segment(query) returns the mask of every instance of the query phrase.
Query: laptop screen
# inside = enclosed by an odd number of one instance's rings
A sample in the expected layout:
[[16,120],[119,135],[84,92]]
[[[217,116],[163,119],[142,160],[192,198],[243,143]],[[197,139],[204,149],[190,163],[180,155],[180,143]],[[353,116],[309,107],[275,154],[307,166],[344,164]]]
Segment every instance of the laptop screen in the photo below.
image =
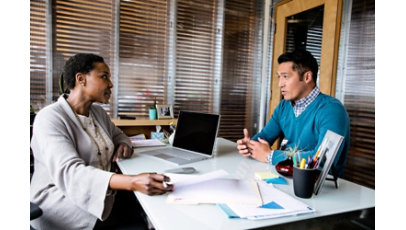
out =
[[220,119],[220,115],[214,114],[210,114],[194,112],[186,111],[180,111],[177,124],[173,145],[175,147],[210,155],[212,154],[215,141],[217,134]]

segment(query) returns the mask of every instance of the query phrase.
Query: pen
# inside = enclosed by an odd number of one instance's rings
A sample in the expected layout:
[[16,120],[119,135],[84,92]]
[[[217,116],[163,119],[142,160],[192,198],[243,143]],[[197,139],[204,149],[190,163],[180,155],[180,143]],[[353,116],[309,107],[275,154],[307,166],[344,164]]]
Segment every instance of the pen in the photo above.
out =
[[300,165],[301,160],[300,159],[300,153],[298,151],[297,156],[298,162]]
[[313,161],[317,161],[316,160],[319,154],[320,151],[319,148],[313,158]]
[[321,149],[322,149],[322,148],[324,141],[323,139],[323,141],[320,145],[316,153],[313,158],[313,162],[315,162],[316,161]]
[[306,168],[312,168],[313,164],[312,166],[313,161],[311,157],[309,155],[308,167]]

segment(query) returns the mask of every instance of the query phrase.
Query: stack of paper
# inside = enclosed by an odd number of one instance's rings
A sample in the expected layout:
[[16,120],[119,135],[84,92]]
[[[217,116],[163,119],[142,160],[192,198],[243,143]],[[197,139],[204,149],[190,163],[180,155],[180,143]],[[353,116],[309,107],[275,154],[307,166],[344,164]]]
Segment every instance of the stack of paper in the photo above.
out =
[[257,206],[262,204],[262,202],[258,187],[255,181],[242,180],[227,178],[221,178],[228,174],[224,170],[221,170],[201,175],[183,175],[180,177],[174,176],[176,175],[167,174],[171,179],[171,181],[174,185],[174,190],[168,197],[167,201],[171,203],[191,204],[208,203],[246,204]]
[[188,204],[211,203],[217,204],[227,215],[230,218],[264,219],[315,212],[316,211],[304,203],[285,193],[279,190],[272,185],[262,181],[254,181],[225,178],[228,174],[225,170],[218,170],[212,172],[200,175],[196,175],[166,174],[174,185],[174,191],[168,195],[167,202],[172,203]]
[[237,204],[233,203],[225,204],[218,204],[219,207],[227,214],[229,218],[236,218],[259,219],[266,219],[299,214],[314,212],[315,210],[311,208],[304,203],[281,191],[273,187],[273,185],[267,184],[265,182],[259,181],[258,183],[260,191],[264,204],[260,206],[250,205]]
[[157,139],[147,139],[143,140],[131,139],[132,144],[133,146],[138,148],[139,147],[146,147],[161,146],[165,146],[166,144]]

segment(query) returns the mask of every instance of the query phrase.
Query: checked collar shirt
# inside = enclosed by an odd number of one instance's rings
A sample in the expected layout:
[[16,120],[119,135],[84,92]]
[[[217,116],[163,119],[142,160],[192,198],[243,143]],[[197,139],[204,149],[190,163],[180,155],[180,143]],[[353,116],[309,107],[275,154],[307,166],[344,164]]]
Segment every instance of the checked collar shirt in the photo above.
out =
[[303,98],[298,101],[293,106],[293,102],[291,102],[295,116],[296,117],[298,117],[307,107],[309,105],[313,102],[320,93],[320,90],[316,85],[309,95],[304,98]]

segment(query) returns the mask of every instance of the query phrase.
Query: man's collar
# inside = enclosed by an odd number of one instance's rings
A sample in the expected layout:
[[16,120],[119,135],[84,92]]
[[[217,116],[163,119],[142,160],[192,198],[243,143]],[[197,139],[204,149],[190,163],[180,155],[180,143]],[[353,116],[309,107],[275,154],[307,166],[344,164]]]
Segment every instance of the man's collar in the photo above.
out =
[[299,100],[295,103],[294,101],[291,101],[291,105],[294,106],[302,105],[307,103],[310,104],[320,93],[321,92],[317,85],[315,86],[311,92],[305,97]]

